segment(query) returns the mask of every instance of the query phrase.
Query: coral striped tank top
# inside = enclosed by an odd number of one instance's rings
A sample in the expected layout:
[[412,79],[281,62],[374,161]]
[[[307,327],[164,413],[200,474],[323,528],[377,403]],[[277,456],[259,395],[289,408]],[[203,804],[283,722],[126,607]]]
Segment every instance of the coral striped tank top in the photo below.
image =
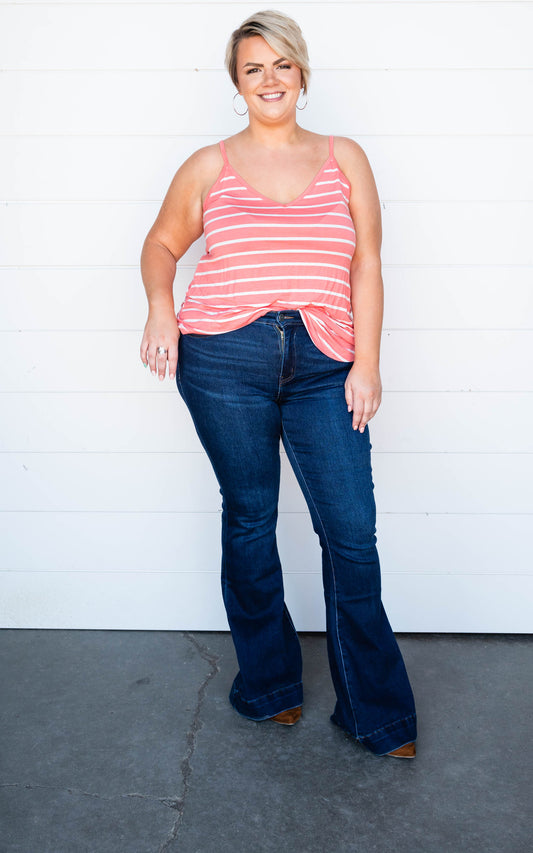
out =
[[349,210],[350,184],[336,162],[333,151],[333,137],[330,137],[328,158],[312,182],[302,194],[288,204],[280,204],[257,192],[238,175],[228,161],[224,143],[219,142],[225,165],[204,202],[203,218],[206,250],[198,265],[178,314],[178,325],[182,333],[212,334],[232,331],[252,322],[269,311],[299,310],[304,324],[315,345],[328,356],[339,361],[352,361],[354,357],[354,331],[351,308],[350,266],[355,246],[355,230]]

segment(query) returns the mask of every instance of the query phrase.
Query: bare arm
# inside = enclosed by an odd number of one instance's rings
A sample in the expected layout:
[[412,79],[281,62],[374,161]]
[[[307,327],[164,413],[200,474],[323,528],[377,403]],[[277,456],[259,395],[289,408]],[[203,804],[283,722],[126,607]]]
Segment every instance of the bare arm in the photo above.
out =
[[216,146],[210,146],[193,154],[180,168],[174,177],[155,222],[145,239],[141,255],[141,272],[149,306],[149,311],[140,349],[141,359],[145,365],[149,364],[152,374],[164,378],[167,365],[167,356],[158,356],[157,350],[160,346],[168,351],[168,362],[169,378],[174,378],[177,366],[179,331],[174,308],[173,287],[177,262],[202,232],[202,205],[209,188],[215,181],[222,161]]
[[383,287],[380,256],[382,235],[380,205],[377,190],[371,168],[365,153],[358,144],[347,139],[338,139],[336,143],[336,154],[339,165],[350,181],[352,187],[350,209],[356,232],[356,247],[351,268],[352,307],[355,331],[355,361],[345,383],[346,400],[349,411],[353,412],[353,428],[363,432],[367,423],[376,413],[380,405],[382,389],[379,368],[380,345],[383,316]]

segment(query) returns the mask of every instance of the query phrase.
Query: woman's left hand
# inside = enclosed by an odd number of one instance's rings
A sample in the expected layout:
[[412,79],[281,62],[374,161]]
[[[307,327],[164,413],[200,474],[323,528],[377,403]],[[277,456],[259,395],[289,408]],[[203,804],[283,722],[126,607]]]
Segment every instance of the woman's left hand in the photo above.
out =
[[376,413],[381,402],[382,386],[378,367],[369,366],[362,363],[354,362],[345,382],[345,397],[349,412],[353,412],[352,426],[354,430],[358,429],[362,434],[368,422]]

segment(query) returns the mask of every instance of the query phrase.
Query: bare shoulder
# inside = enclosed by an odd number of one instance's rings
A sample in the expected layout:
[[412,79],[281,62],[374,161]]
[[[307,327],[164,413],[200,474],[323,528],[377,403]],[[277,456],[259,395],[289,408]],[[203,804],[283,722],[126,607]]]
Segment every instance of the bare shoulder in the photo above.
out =
[[218,144],[212,144],[199,149],[189,156],[175,174],[173,183],[178,190],[205,197],[209,189],[216,180],[223,166],[223,158]]
[[191,169],[203,172],[211,172],[216,169],[220,170],[223,160],[219,144],[215,143],[201,148],[197,150],[187,159],[183,165]]
[[334,137],[334,153],[339,166],[352,183],[352,178],[357,177],[360,181],[364,176],[368,177],[372,175],[371,167],[367,156],[363,148],[358,143],[351,139],[346,137]]
[[203,203],[211,186],[215,183],[223,165],[223,159],[218,145],[210,145],[196,151],[180,166],[173,178],[155,222],[147,236],[166,246],[176,259],[182,256],[187,249],[202,233],[203,225],[202,219]]

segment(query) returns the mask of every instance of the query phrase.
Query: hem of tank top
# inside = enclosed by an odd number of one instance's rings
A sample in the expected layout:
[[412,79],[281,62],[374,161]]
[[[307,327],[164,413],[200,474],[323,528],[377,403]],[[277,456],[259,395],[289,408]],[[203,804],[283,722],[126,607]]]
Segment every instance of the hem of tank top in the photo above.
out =
[[[269,313],[277,314],[290,313],[294,312],[300,314],[302,322],[313,342],[321,352],[329,358],[344,363],[353,363],[355,356],[355,351],[352,357],[350,349],[350,359],[345,359],[335,355],[330,355],[322,349],[314,339],[314,337],[308,325],[308,320],[306,312],[310,305],[303,305],[296,309],[285,309],[273,310],[267,306],[261,307],[262,313],[255,319],[260,319]],[[233,328],[222,331],[185,332],[181,330],[179,318],[179,311],[176,316],[181,335],[190,335],[199,337],[223,334],[243,328],[255,321],[246,320],[240,325]],[[355,331],[352,320],[353,333],[355,337]]]

